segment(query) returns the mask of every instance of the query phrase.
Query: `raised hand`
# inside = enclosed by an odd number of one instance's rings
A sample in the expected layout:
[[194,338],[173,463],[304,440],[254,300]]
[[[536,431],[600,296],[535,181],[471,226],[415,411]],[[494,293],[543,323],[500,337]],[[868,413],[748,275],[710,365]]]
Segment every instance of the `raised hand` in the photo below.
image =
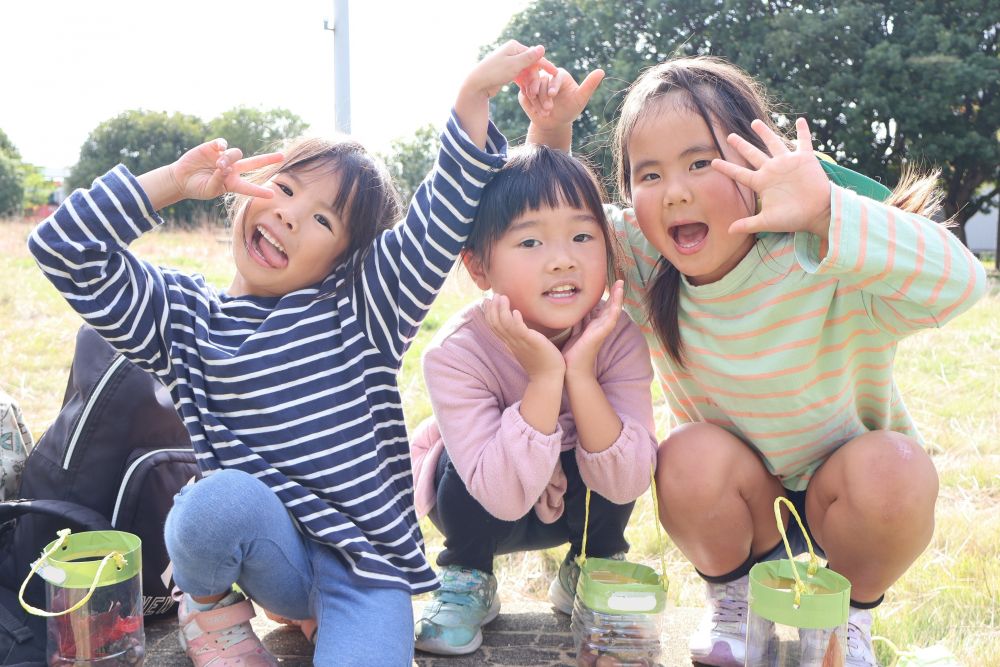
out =
[[543,130],[573,123],[580,115],[605,76],[604,70],[598,69],[591,71],[579,85],[564,68],[558,68],[554,73],[547,71],[539,72],[538,85],[527,87],[521,86],[518,96],[519,103],[532,124]]
[[796,120],[797,145],[793,151],[762,121],[754,120],[751,127],[762,139],[770,154],[765,153],[738,135],[730,134],[726,140],[746,161],[752,168],[743,167],[722,159],[712,160],[712,167],[757,193],[760,198],[759,211],[754,215],[736,220],[730,227],[730,233],[781,232],[807,231],[825,239],[828,233],[830,218],[830,187],[829,180],[815,156],[807,122],[803,117]]
[[597,353],[609,334],[613,331],[621,312],[624,298],[624,282],[618,279],[611,288],[609,299],[601,305],[598,315],[591,320],[579,337],[562,350],[566,365],[567,383],[574,377],[594,377]]
[[535,87],[540,71],[555,72],[555,67],[543,59],[544,47],[540,46],[527,47],[514,40],[510,40],[495,50],[480,61],[467,77],[460,90],[455,106],[456,114],[462,127],[472,140],[481,148],[485,146],[489,99],[497,94],[503,86],[518,79],[520,86]]
[[241,178],[242,174],[263,166],[280,162],[283,158],[282,153],[270,153],[244,158],[240,148],[228,148],[226,140],[220,138],[202,144],[188,151],[169,167],[171,178],[177,189],[181,199],[212,199],[228,192],[233,192],[258,197],[268,198],[273,196],[273,190],[249,182]]
[[530,380],[559,377],[560,383],[565,373],[565,362],[559,349],[543,334],[527,327],[519,311],[511,310],[509,299],[503,295],[495,295],[485,303],[485,319],[492,330],[508,348],[528,375]]

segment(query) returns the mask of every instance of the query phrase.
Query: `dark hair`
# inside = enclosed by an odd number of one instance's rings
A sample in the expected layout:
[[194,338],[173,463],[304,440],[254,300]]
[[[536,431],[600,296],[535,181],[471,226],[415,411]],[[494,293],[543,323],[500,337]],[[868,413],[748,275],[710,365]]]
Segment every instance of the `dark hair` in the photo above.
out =
[[487,267],[492,248],[514,220],[527,211],[534,211],[546,207],[552,208],[564,205],[590,212],[599,224],[608,252],[608,274],[610,280],[616,275],[619,255],[617,244],[609,226],[603,205],[604,191],[591,169],[580,160],[562,151],[537,144],[526,144],[511,151],[506,163],[483,190],[472,230],[467,241],[466,250]]
[[[771,104],[763,88],[744,70],[720,58],[699,56],[673,59],[647,69],[628,89],[612,139],[617,185],[627,202],[631,200],[630,161],[627,149],[632,132],[641,121],[650,115],[663,112],[657,105],[667,93],[680,92],[671,102],[698,114],[707,126],[720,157],[725,155],[714,128],[717,124],[726,134],[735,133],[765,153],[769,153],[761,138],[750,127],[753,119],[761,119],[777,136],[783,136],[773,121]],[[677,268],[661,256],[654,277],[645,297],[651,323],[666,351],[675,362],[684,366],[683,345],[678,318],[681,276]],[[930,217],[940,200],[934,195],[937,174],[922,176],[911,171],[907,173],[885,203]],[[748,209],[753,210],[756,203],[747,201]]]
[[[360,144],[351,140],[332,141],[319,138],[301,138],[290,141],[282,148],[285,158],[281,163],[266,166],[247,174],[245,179],[259,185],[264,183],[281,173],[293,173],[297,175],[324,174],[336,174],[340,184],[330,207],[344,221],[348,234],[348,245],[341,258],[342,263],[355,258],[353,277],[360,272],[363,258],[379,233],[392,227],[401,217],[403,208],[388,171],[383,163]],[[251,198],[231,192],[226,198],[226,210],[233,225],[241,220]]]

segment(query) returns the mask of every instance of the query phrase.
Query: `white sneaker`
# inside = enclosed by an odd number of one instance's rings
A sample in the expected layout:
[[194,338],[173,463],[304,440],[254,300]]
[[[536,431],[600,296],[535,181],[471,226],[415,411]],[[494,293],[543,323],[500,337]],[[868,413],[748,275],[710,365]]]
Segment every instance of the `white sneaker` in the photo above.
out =
[[746,661],[747,613],[748,575],[734,581],[722,584],[706,583],[706,593],[708,605],[705,615],[689,642],[689,646],[692,662],[719,667],[743,667]]
[[874,653],[871,636],[872,616],[870,610],[858,609],[850,607],[847,629],[847,648],[845,666],[850,667],[877,667],[877,662]]

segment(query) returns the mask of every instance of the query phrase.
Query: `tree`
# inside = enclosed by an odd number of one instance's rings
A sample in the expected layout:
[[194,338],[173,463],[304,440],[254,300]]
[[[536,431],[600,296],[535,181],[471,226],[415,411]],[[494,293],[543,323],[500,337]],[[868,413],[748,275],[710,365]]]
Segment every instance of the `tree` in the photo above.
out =
[[21,157],[17,149],[4,131],[0,130],[0,152],[16,160],[20,160]]
[[23,176],[19,161],[0,149],[0,218],[17,215],[21,212],[24,193]]
[[208,123],[208,133],[210,137],[224,137],[230,146],[240,148],[246,156],[277,149],[284,140],[300,136],[308,129],[308,125],[300,117],[285,109],[262,110],[244,107],[237,107],[225,112]]
[[[67,188],[87,187],[98,177],[118,163],[123,163],[136,175],[173,162],[189,149],[217,136],[225,137],[230,145],[241,148],[246,156],[267,149],[274,143],[301,134],[308,126],[298,116],[285,109],[261,110],[238,107],[224,113],[207,124],[197,117],[185,114],[134,110],[125,112],[102,123],[91,132],[81,149],[79,160],[72,169],[67,181]],[[188,200],[169,207],[163,214],[164,218],[190,223],[203,216],[219,213],[218,202],[201,202]]]
[[[575,129],[574,151],[597,154],[597,162],[610,174],[606,140],[621,98],[614,93],[624,88],[642,68],[675,55],[709,54],[725,57],[753,74],[781,104],[782,121],[799,114],[809,117],[818,148],[888,185],[897,183],[902,166],[912,164],[941,169],[946,215],[954,216],[960,227],[978,210],[986,210],[998,191],[996,166],[1000,161],[1000,63],[996,40],[1000,27],[1000,0],[960,0],[944,3],[921,0],[781,0],[729,2],[690,0],[684,3],[539,0],[511,20],[500,39],[545,44],[550,58],[579,78],[594,67],[604,67],[609,76]],[[526,125],[513,94],[496,98],[495,117],[511,137],[521,136]]]
[[[89,187],[94,180],[119,163],[123,163],[131,172],[138,175],[174,161],[186,151],[206,140],[205,124],[195,116],[173,113],[131,110],[105,121],[92,131],[81,148],[79,159],[67,179],[67,188]],[[207,213],[211,207],[201,202],[185,201],[168,208],[164,216],[192,223],[197,213]]]
[[416,190],[434,166],[438,144],[438,132],[433,125],[429,124],[417,129],[410,138],[397,138],[391,142],[389,154],[379,154],[387,166],[404,204],[408,204]]

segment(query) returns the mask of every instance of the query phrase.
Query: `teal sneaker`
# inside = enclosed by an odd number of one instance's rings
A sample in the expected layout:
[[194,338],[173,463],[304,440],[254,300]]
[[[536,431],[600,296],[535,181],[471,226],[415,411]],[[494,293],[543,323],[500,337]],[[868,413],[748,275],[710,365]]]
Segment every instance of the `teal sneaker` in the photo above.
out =
[[441,587],[433,592],[431,601],[425,606],[420,618],[415,622],[415,647],[420,650],[441,655],[459,655],[475,652],[483,641],[481,627],[495,619],[501,609],[497,593],[497,580],[493,575],[476,569],[467,569],[456,566],[445,566],[440,573]]
[[[567,554],[560,566],[557,575],[550,584],[548,596],[550,602],[556,610],[568,615],[572,615],[575,598],[575,593],[580,574],[580,566],[576,563],[576,558]],[[622,551],[607,558],[621,561],[625,561],[625,555]]]

